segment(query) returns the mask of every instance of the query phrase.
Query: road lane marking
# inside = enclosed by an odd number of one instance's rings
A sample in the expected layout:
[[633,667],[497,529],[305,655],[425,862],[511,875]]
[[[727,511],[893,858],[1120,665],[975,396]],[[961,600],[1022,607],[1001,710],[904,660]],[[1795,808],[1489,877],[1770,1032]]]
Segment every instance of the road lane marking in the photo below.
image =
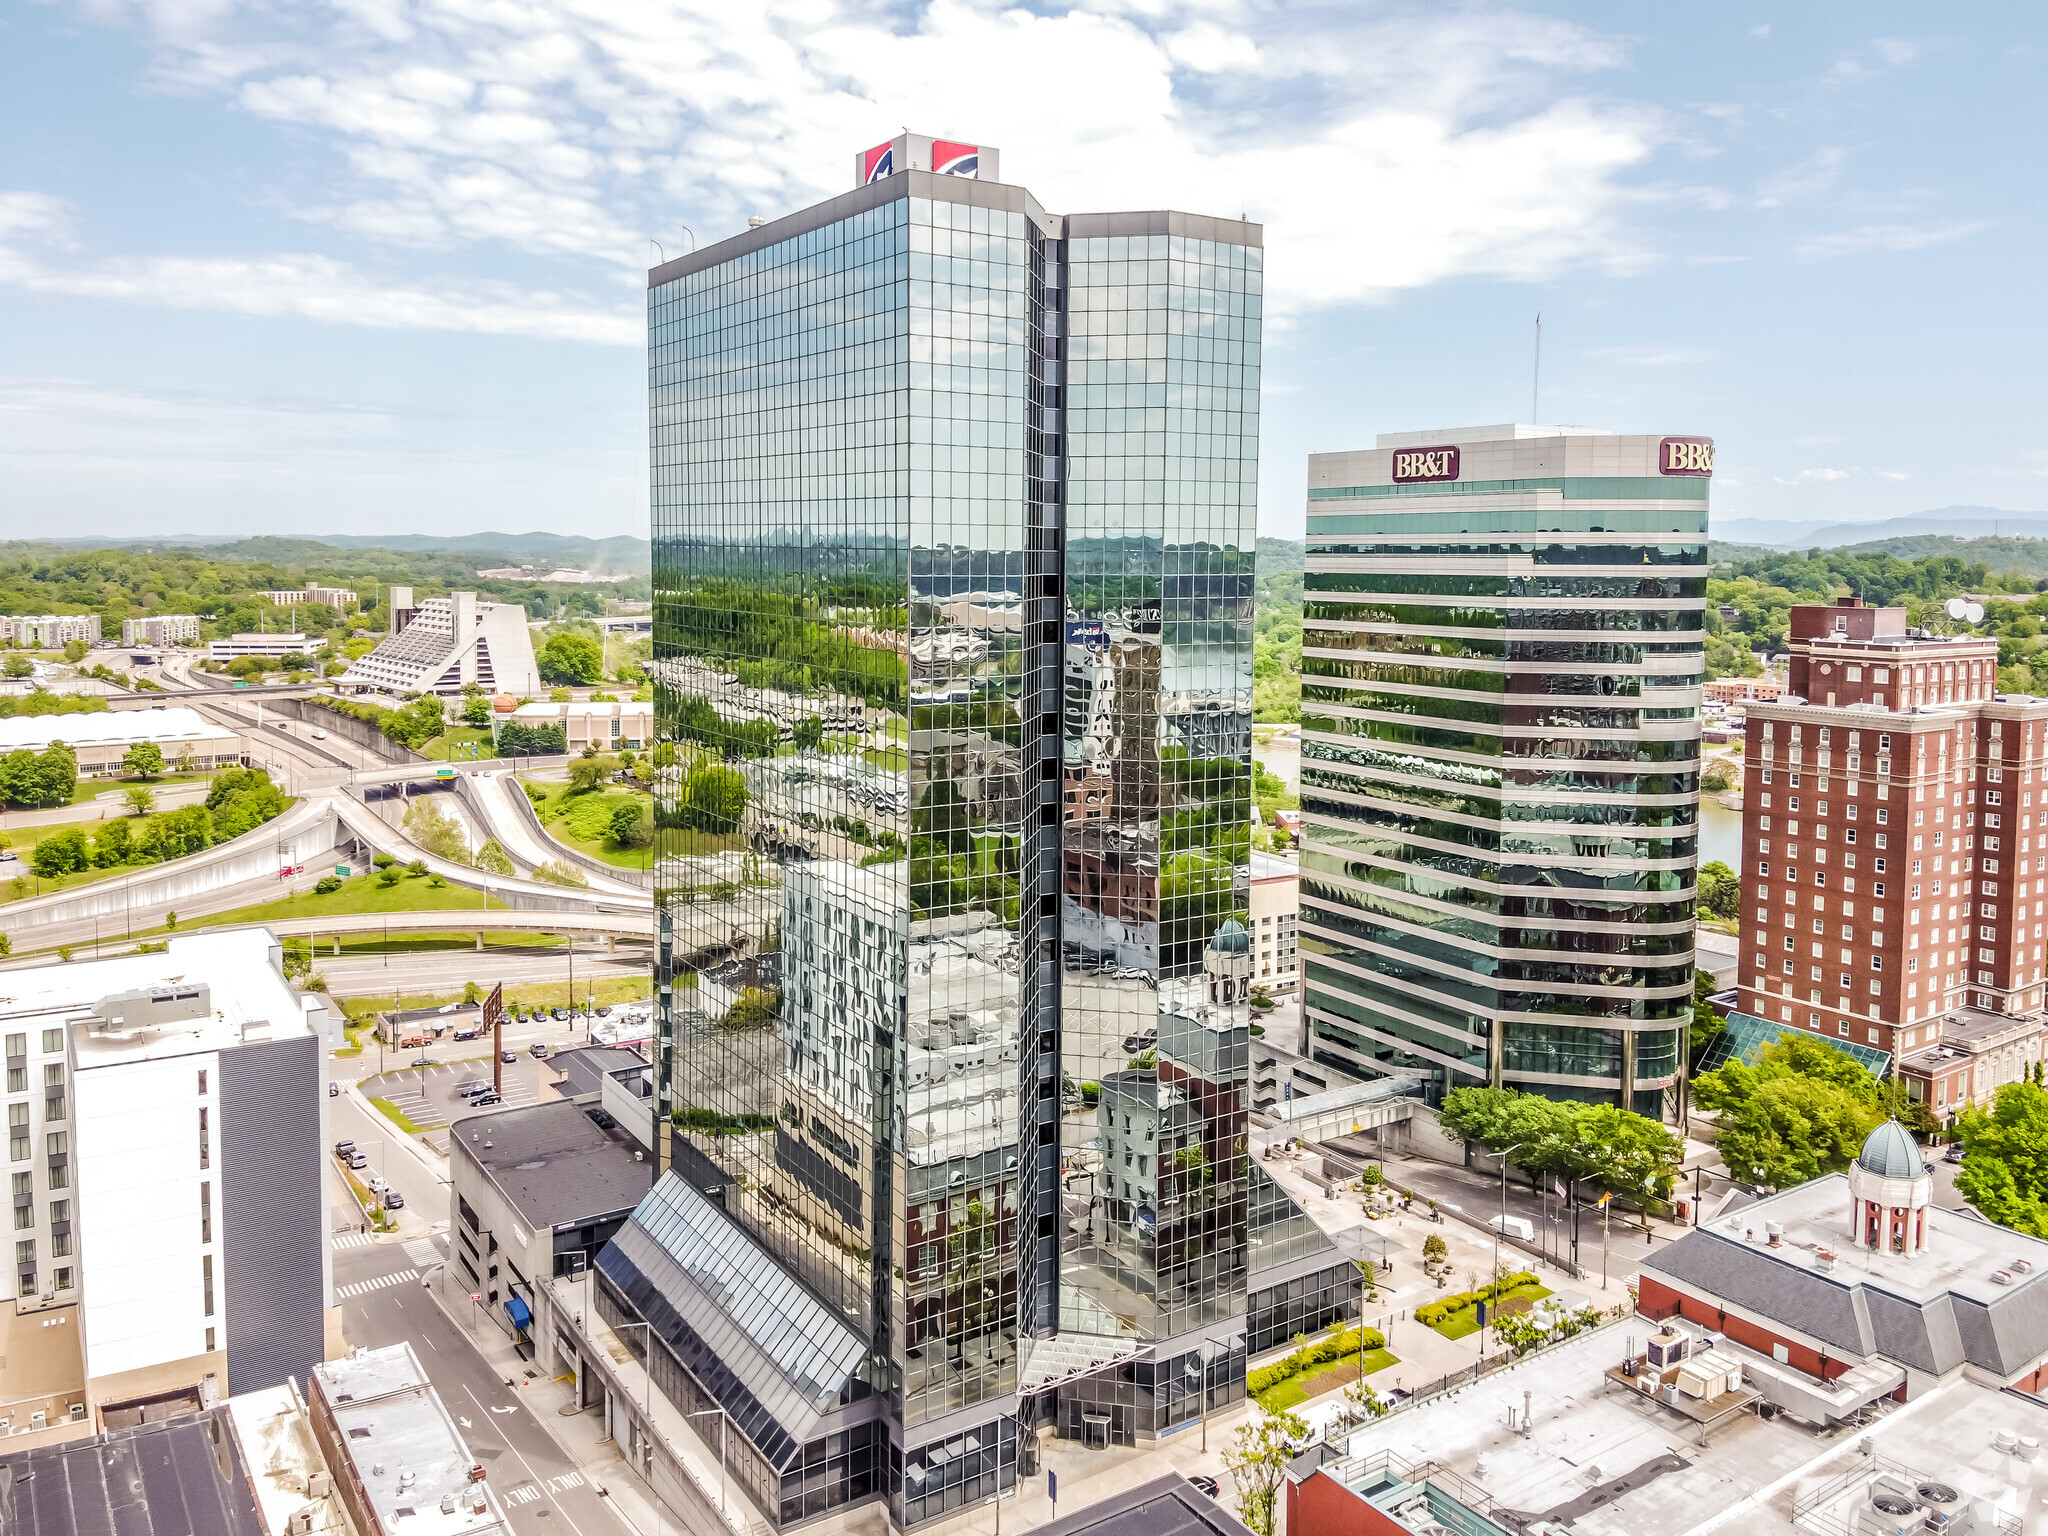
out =
[[377,1290],[418,1278],[418,1270],[409,1268],[337,1288],[335,1294],[338,1300],[349,1299]]

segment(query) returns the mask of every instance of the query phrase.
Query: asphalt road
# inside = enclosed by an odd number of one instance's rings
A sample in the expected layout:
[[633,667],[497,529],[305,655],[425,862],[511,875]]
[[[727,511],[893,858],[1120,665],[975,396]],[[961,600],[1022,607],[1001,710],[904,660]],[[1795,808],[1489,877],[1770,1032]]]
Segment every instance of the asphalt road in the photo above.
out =
[[365,1242],[338,1239],[334,1260],[336,1294],[348,1343],[374,1348],[410,1341],[472,1453],[488,1468],[488,1480],[506,1510],[513,1529],[523,1536],[629,1536],[628,1530],[597,1491],[597,1486],[562,1449],[526,1404],[522,1391],[497,1373],[424,1288],[420,1266],[396,1239]]
[[[509,987],[560,980],[564,989],[560,1000],[566,1007],[569,962],[563,950],[491,948],[481,952],[464,949],[425,950],[413,953],[331,955],[325,947],[315,960],[315,972],[327,980],[331,995],[346,997],[382,995],[395,988],[409,993],[455,991],[463,980],[504,981]],[[574,966],[578,997],[586,995],[585,982],[650,975],[652,947],[627,947],[623,943],[617,953],[578,949]]]

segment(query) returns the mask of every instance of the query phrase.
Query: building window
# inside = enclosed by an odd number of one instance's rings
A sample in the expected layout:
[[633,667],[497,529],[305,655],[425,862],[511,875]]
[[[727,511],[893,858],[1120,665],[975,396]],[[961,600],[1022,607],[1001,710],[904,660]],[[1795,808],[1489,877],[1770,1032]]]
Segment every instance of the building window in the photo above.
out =
[[205,1169],[210,1167],[210,1140],[209,1109],[202,1106],[198,1111],[199,1121],[199,1168]]
[[202,1243],[210,1243],[212,1238],[211,1188],[209,1182],[202,1182],[200,1189],[200,1218]]
[[202,1255],[203,1315],[211,1317],[214,1313],[214,1272],[213,1257],[209,1255]]
[[207,1069],[199,1069],[197,1073],[197,1093],[203,1097],[209,1093],[209,1073]]
[[63,1050],[63,1030],[56,1028],[44,1030],[42,1034],[42,1050],[44,1054],[51,1055],[60,1054]]
[[9,1104],[8,1114],[9,1118],[11,1161],[23,1161],[30,1157],[29,1105],[25,1102]]
[[73,1271],[70,1266],[58,1267],[54,1272],[53,1286],[57,1290],[62,1291],[72,1289],[74,1284]]
[[205,1352],[212,1353],[217,1351],[216,1330],[213,1326],[205,1329]]

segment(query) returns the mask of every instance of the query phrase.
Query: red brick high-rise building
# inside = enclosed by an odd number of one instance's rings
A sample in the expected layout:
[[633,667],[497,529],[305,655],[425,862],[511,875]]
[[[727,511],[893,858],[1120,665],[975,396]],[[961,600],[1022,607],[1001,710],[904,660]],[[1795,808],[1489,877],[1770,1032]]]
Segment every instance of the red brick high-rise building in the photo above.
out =
[[1961,1005],[2018,1014],[2042,1007],[2043,882],[2035,873],[2048,873],[2048,819],[2037,858],[2032,827],[2037,779],[2048,756],[2048,699],[1996,694],[1997,642],[1976,636],[1941,637],[1908,628],[1904,609],[1864,607],[1853,599],[1792,609],[1790,686],[1784,698],[1748,709],[1744,780],[1744,848],[1740,1009],[1769,1021],[1901,1054],[1936,1041],[1941,1015]]

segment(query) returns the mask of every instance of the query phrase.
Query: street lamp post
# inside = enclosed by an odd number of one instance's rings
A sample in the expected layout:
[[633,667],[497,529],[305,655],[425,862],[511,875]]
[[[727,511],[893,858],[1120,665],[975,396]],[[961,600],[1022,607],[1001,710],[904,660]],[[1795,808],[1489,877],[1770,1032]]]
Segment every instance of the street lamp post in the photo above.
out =
[[720,1468],[721,1472],[720,1501],[721,1514],[727,1514],[726,1482],[727,1438],[727,1426],[729,1422],[729,1412],[723,1406],[684,1414],[686,1420],[716,1414],[721,1418],[720,1441]]
[[1488,1328],[1496,1342],[1498,1341],[1497,1324],[1497,1310],[1499,1302],[1498,1282],[1501,1268],[1500,1257],[1501,1238],[1505,1227],[1508,1155],[1530,1143],[1521,1141],[1497,1152],[1501,1162],[1501,1186],[1500,1215],[1497,1221],[1493,1273],[1491,1284],[1491,1304],[1488,1308]]

